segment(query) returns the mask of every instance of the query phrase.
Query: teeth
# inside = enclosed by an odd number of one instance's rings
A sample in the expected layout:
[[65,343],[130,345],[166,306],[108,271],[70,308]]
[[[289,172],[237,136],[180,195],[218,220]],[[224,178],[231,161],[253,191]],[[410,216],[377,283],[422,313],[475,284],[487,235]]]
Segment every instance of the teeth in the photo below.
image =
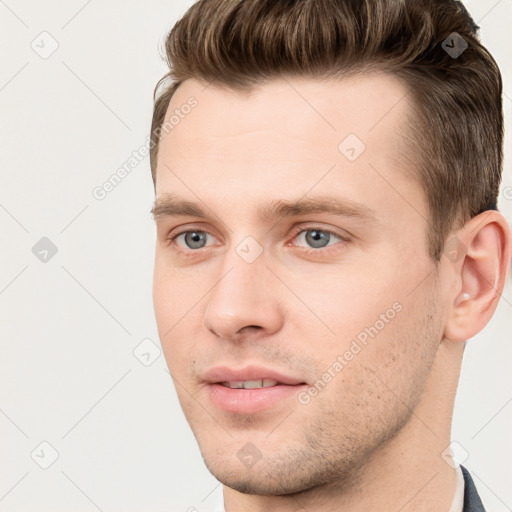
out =
[[271,387],[276,385],[277,381],[270,379],[258,380],[240,381],[224,382],[220,383],[227,387],[234,389],[254,389],[266,387]]
[[244,388],[244,383],[243,381],[239,381],[237,382],[223,382],[222,385],[229,387],[233,389],[240,389]]

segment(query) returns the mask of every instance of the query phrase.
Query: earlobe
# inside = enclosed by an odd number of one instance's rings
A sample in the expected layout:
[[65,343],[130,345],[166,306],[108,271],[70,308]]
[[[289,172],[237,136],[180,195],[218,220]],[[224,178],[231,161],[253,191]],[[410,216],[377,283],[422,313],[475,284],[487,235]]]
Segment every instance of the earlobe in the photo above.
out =
[[455,265],[454,269],[459,275],[460,287],[450,300],[451,306],[445,329],[445,337],[454,341],[464,341],[472,337],[482,330],[492,317],[504,287],[510,266],[511,252],[511,232],[505,219],[498,211],[486,211],[467,222],[455,235],[460,244],[467,248],[462,259],[455,263],[446,259],[443,264],[448,265]]

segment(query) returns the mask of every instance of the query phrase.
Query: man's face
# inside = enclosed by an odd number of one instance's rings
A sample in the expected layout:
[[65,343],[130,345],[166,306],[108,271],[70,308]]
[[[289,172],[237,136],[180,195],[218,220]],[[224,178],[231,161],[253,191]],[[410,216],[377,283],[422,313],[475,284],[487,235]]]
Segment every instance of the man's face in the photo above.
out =
[[[223,483],[242,492],[262,494],[289,494],[338,480],[353,473],[400,431],[420,400],[443,333],[442,298],[438,286],[439,270],[429,258],[426,237],[427,201],[400,152],[409,100],[406,89],[397,79],[383,75],[362,75],[348,79],[325,81],[306,79],[274,80],[247,95],[190,80],[181,85],[172,100],[165,120],[193,96],[198,104],[160,143],[157,175],[157,240],[154,282],[154,302],[160,338],[182,408],[198,442],[208,469]],[[205,216],[170,203],[187,202],[204,211]],[[326,205],[337,205],[337,211],[322,211]]]

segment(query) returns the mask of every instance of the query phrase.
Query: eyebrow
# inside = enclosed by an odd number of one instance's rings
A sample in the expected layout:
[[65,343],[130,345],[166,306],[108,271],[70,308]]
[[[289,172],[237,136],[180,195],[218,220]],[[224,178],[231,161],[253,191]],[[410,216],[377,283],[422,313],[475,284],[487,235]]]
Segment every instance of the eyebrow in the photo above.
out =
[[[304,215],[324,213],[354,218],[365,221],[376,220],[376,212],[365,205],[355,202],[349,199],[326,195],[289,201],[285,200],[273,200],[261,206],[257,211],[258,217],[264,221],[271,221],[283,217],[292,217]],[[180,199],[170,194],[156,200],[151,211],[154,219],[165,217],[182,216],[205,218],[213,217],[206,212],[211,208],[205,208],[200,204]]]

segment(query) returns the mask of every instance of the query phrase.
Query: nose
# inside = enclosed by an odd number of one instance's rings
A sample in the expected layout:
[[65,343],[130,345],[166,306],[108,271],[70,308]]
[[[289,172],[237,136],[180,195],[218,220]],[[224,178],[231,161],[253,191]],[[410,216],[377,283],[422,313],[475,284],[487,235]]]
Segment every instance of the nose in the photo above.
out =
[[260,256],[255,262],[247,263],[237,254],[233,251],[223,262],[222,271],[216,284],[208,295],[206,308],[204,313],[203,326],[212,333],[223,340],[237,341],[249,337],[253,339],[266,337],[279,331],[283,324],[283,316],[282,305],[278,296],[278,281],[266,265],[264,256]]

